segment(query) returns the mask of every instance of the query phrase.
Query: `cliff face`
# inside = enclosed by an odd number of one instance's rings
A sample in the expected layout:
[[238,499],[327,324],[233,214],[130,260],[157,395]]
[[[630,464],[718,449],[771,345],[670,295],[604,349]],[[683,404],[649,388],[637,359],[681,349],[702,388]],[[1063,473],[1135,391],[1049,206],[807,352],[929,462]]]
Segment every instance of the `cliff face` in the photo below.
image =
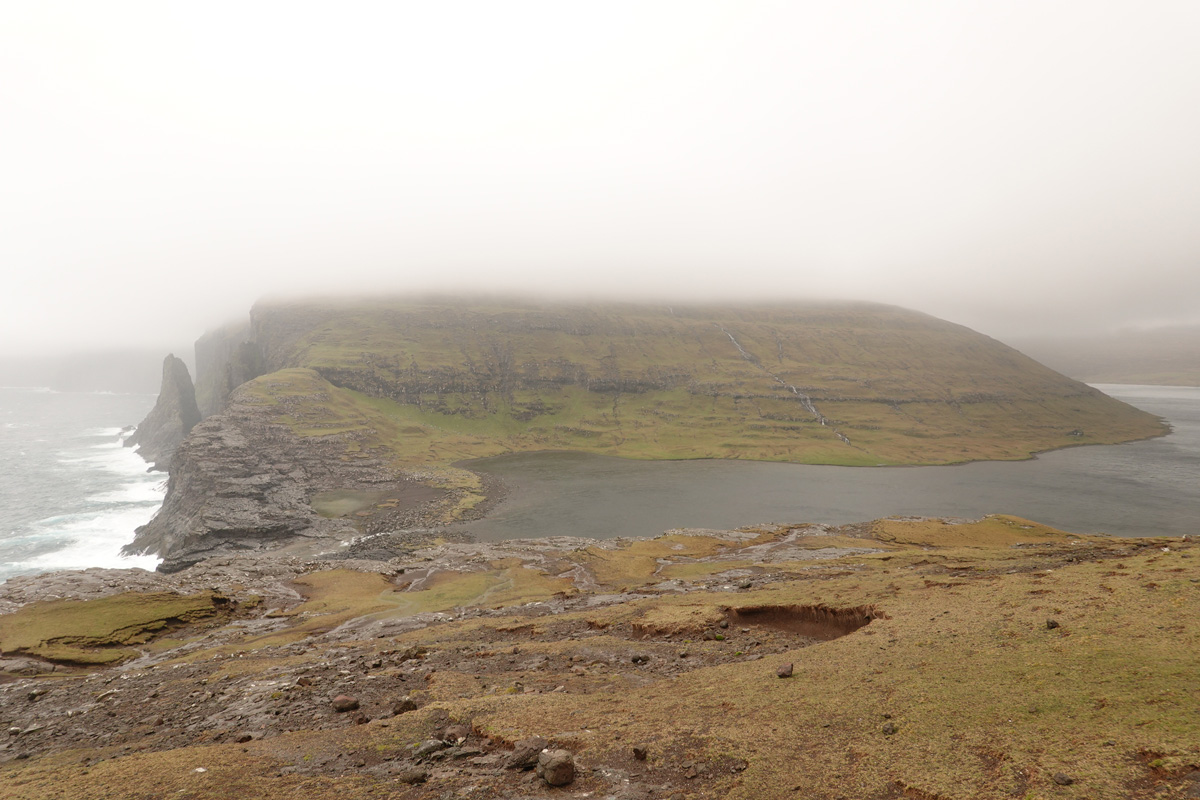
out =
[[431,422],[439,418],[501,442],[504,450],[563,448],[651,458],[744,458],[858,465],[952,463],[977,459],[1024,458],[1043,450],[1082,443],[1110,443],[1160,434],[1165,430],[1155,419],[1053,371],[1001,343],[958,325],[900,308],[868,304],[814,304],[674,307],[618,304],[544,304],[499,300],[462,301],[377,299],[355,303],[259,304],[252,313],[252,330],[265,372],[294,367],[313,369],[332,385],[393,402]]
[[239,386],[263,373],[262,361],[258,344],[254,341],[250,324],[246,322],[239,322],[206,332],[195,344],[195,353],[197,370],[196,389],[196,400],[201,416],[206,418],[223,410],[231,393]]
[[318,540],[324,548],[365,531],[343,519],[321,517],[314,509],[312,498],[332,489],[353,496],[396,501],[372,516],[373,529],[418,526],[426,506],[436,507],[443,494],[377,458],[344,459],[344,453],[356,441],[353,433],[306,439],[296,435],[287,426],[272,422],[278,409],[259,403],[246,386],[228,397],[225,411],[198,423],[174,455],[165,503],[153,520],[137,530],[134,541],[122,550],[127,554],[156,554],[165,557],[158,570],[171,573],[209,557],[274,547],[297,538]]
[[169,470],[175,450],[201,418],[197,405],[192,381],[185,364],[172,354],[167,356],[163,364],[161,388],[155,406],[130,437],[124,442],[126,446],[137,446],[137,452],[157,470]]

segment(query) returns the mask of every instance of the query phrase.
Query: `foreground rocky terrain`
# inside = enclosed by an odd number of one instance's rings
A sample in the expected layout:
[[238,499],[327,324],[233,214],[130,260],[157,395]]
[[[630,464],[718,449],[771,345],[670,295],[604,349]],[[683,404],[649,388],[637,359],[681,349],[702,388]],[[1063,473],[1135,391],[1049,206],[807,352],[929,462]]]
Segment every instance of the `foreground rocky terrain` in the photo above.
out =
[[232,556],[207,559],[173,574],[100,570],[12,579],[0,587],[0,724],[0,785],[6,798],[380,797],[385,798],[759,798],[1194,797],[1200,795],[1200,718],[1194,689],[1200,679],[1200,552],[1192,541],[1073,536],[1014,517],[974,520],[889,519],[854,526],[766,525],[727,531],[681,530],[650,540],[551,540],[474,544],[389,534],[367,537],[320,556]]

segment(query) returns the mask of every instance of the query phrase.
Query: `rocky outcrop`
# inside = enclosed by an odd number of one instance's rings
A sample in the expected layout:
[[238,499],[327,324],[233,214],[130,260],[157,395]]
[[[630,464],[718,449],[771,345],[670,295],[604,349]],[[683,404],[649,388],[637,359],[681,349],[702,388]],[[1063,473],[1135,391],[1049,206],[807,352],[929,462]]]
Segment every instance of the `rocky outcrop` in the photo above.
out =
[[319,516],[310,504],[314,495],[327,490],[382,492],[406,499],[378,523],[401,527],[423,523],[421,508],[441,497],[438,491],[374,458],[343,459],[352,433],[300,438],[288,426],[274,422],[275,408],[259,403],[245,387],[232,393],[226,411],[201,421],[175,452],[164,505],[149,523],[139,528],[132,543],[123,548],[126,554],[155,554],[165,557],[158,570],[172,573],[209,557],[277,547],[296,538],[314,540],[317,547],[328,547],[360,533],[349,521]]
[[191,378],[184,361],[171,354],[164,359],[160,392],[155,406],[130,437],[125,440],[125,446],[137,446],[137,452],[157,470],[169,470],[176,449],[201,418]]

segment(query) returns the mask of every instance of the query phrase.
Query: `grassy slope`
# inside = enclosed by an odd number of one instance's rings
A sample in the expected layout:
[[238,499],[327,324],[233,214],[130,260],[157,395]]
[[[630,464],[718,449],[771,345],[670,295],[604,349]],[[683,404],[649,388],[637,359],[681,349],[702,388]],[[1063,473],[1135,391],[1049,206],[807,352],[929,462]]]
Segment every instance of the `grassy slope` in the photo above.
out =
[[[1066,535],[1017,518],[993,517],[973,525],[884,521],[852,541],[882,550],[827,562],[775,561],[752,566],[775,577],[750,592],[713,591],[654,597],[547,617],[517,615],[456,621],[358,645],[370,652],[412,644],[446,655],[521,652],[523,658],[546,655],[551,667],[479,677],[448,662],[429,673],[421,710],[389,721],[322,732],[296,731],[244,745],[223,744],[130,754],[80,768],[80,750],[3,765],[0,774],[12,798],[185,796],[458,797],[460,769],[441,770],[425,787],[403,787],[366,774],[283,776],[277,769],[325,751],[396,756],[428,736],[437,719],[465,720],[479,733],[508,741],[537,733],[574,749],[585,764],[635,768],[654,780],[682,783],[689,798],[819,798],[1097,798],[1182,796],[1181,776],[1200,764],[1200,729],[1192,689],[1200,679],[1200,594],[1195,545],[1177,540],[1124,540]],[[270,646],[323,632],[350,618],[471,607],[503,607],[554,596],[568,567],[588,569],[599,593],[657,583],[664,569],[725,557],[712,571],[737,566],[739,550],[772,541],[782,532],[762,531],[740,543],[694,535],[627,543],[616,551],[580,550],[547,565],[503,560],[447,573],[421,590],[406,591],[375,574],[341,571],[310,574],[300,588],[310,599],[290,612],[295,625],[285,633],[227,643],[219,652],[238,651],[236,672],[271,674],[288,666]],[[731,608],[768,605],[874,606],[886,616],[844,637],[762,659],[701,666],[706,654],[751,651],[763,632],[730,627],[723,641],[700,636]],[[603,646],[638,649],[669,663],[685,648],[698,667],[659,677],[627,664],[595,668],[592,656]],[[691,783],[682,777],[681,763],[745,763],[745,771],[718,770]],[[563,633],[582,623],[612,634],[576,640]],[[647,763],[631,762],[627,750],[639,742],[651,748]],[[782,661],[794,661],[796,677],[780,681],[773,672]],[[194,649],[180,658],[203,665],[213,652]],[[469,796],[516,796],[512,787]],[[1057,771],[1071,775],[1073,786],[1055,785]],[[597,789],[585,775],[571,790]],[[533,693],[496,691],[517,682]],[[816,535],[808,545],[829,545]]]
[[[1109,443],[1162,434],[1158,420],[1050,371],[1009,348],[959,326],[900,309],[878,306],[831,306],[676,309],[636,306],[534,306],[381,301],[341,307],[261,307],[255,310],[259,331],[277,339],[274,363],[317,373],[289,371],[260,378],[255,392],[268,403],[290,398],[280,419],[304,434],[371,428],[373,446],[392,452],[397,463],[445,465],[459,459],[523,450],[571,449],[637,458],[741,458],[849,465],[934,464],[984,459],[1018,459],[1046,449],[1086,443]],[[327,391],[319,375],[360,392],[339,391],[328,409],[305,401],[303,396]],[[809,396],[827,423],[823,425],[785,384]]]
[[225,599],[211,592],[185,596],[163,592],[147,594],[126,593],[89,602],[61,600],[29,604],[18,613],[0,616],[0,653],[28,655],[66,663],[85,664],[116,663],[137,655],[135,646],[146,642],[165,631],[216,617],[229,608]]

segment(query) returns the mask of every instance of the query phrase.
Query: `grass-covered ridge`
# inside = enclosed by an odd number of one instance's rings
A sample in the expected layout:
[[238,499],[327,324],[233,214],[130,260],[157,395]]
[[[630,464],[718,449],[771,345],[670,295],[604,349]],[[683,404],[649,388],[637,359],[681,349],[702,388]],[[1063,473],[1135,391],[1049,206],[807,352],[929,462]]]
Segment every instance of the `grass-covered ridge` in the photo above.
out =
[[1162,422],[1033,362],[1013,349],[960,326],[899,308],[867,305],[754,306],[693,308],[625,305],[542,305],[495,301],[376,300],[347,304],[259,305],[254,312],[254,331],[268,368],[291,370],[261,377],[253,390],[264,403],[290,397],[278,419],[305,436],[358,428],[371,429],[370,446],[392,453],[398,463],[444,465],[460,459],[517,451],[568,449],[639,458],[738,458],[849,465],[940,464],[985,459],[1021,459],[1043,450],[1079,444],[1123,441],[1163,434]]

